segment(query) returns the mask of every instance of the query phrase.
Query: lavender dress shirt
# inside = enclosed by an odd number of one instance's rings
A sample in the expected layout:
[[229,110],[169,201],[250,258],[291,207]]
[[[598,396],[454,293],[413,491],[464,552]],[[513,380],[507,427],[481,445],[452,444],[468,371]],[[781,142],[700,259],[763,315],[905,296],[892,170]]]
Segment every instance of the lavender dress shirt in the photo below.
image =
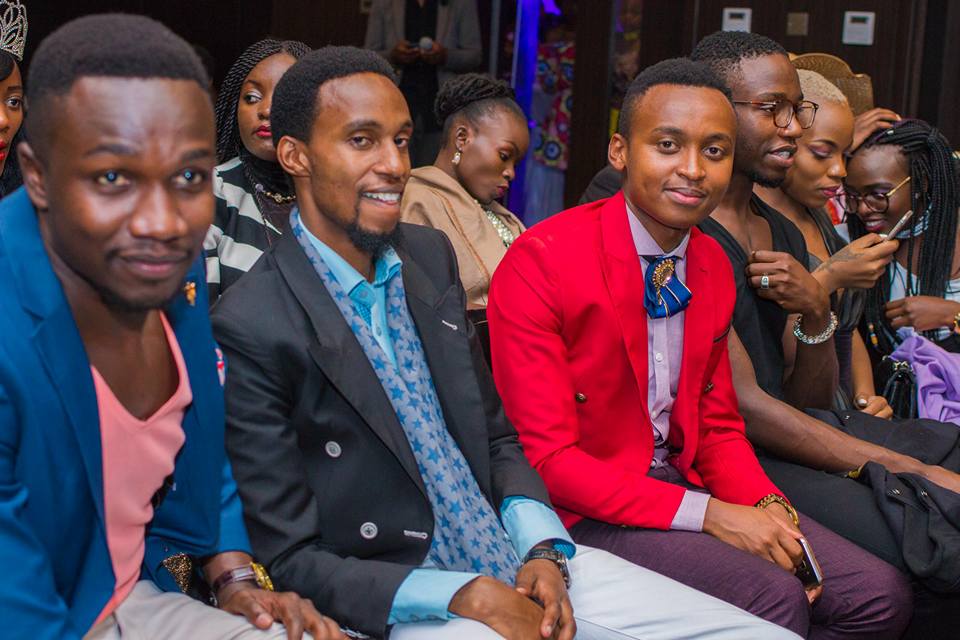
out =
[[[678,388],[683,347],[685,310],[674,315],[658,319],[647,317],[648,391],[648,406],[652,423],[655,449],[650,465],[653,470],[667,465],[668,448],[667,441],[670,429],[670,416]],[[685,235],[679,245],[671,251],[665,252],[645,229],[639,220],[630,210],[628,204],[626,211],[634,243],[645,278],[648,264],[643,256],[669,255],[678,257],[675,274],[682,282],[686,277],[686,267],[685,254],[689,240],[689,232]],[[687,490],[671,524],[672,529],[692,531],[701,531],[710,494]]]

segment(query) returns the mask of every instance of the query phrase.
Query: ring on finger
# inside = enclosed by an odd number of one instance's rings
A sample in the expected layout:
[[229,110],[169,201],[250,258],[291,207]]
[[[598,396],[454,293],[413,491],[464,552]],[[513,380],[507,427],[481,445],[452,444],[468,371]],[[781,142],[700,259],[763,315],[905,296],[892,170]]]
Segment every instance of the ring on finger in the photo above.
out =
[[763,274],[760,278],[760,288],[765,290],[769,289],[770,284],[770,280],[769,275]]

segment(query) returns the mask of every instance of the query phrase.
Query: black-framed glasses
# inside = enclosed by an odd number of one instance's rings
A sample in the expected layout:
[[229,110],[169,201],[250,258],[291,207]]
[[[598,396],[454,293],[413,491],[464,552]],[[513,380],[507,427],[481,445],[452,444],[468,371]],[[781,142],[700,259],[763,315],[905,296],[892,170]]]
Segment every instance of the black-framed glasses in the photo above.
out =
[[785,128],[789,126],[795,114],[798,123],[802,129],[806,129],[813,125],[819,105],[811,101],[805,100],[795,104],[787,100],[769,101],[751,101],[733,100],[734,104],[741,104],[754,106],[773,115],[775,125],[779,128]]
[[883,213],[888,210],[890,198],[894,194],[912,179],[908,176],[890,190],[885,193],[871,193],[862,196],[854,192],[850,192],[845,189],[841,197],[842,204],[845,211],[850,214],[855,214],[859,211],[860,203],[862,200],[868,209],[875,213]]

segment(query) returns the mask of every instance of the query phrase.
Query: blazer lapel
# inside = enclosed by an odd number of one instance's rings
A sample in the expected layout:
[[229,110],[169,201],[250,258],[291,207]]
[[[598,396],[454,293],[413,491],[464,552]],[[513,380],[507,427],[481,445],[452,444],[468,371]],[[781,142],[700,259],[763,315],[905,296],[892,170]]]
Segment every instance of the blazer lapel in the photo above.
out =
[[647,313],[643,303],[644,297],[644,278],[629,226],[625,201],[621,191],[605,202],[600,212],[601,234],[601,263],[607,289],[616,310],[621,329],[621,334],[638,387],[640,400],[646,414],[648,405]]
[[309,318],[318,341],[308,347],[316,364],[373,431],[396,456],[410,477],[426,496],[426,491],[410,445],[378,378],[359,343],[292,233],[284,233],[273,254],[281,274]]
[[451,16],[451,11],[449,3],[440,3],[437,9],[437,13],[436,42],[440,43],[444,42],[444,39],[448,30]]
[[6,198],[0,208],[1,237],[9,254],[18,293],[24,308],[38,319],[31,338],[59,397],[75,436],[99,518],[103,521],[103,474],[98,406],[88,357],[70,308],[43,246],[35,209],[22,188]]
[[[672,416],[682,420],[677,422],[695,431],[699,421],[699,400],[705,382],[702,378],[704,366],[712,348],[713,334],[713,293],[710,280],[710,270],[697,247],[703,239],[701,231],[695,228],[691,232],[691,236],[686,255],[686,284],[692,293],[692,297],[685,311],[683,349],[678,390]],[[670,428],[670,443],[674,448],[684,449],[685,432],[679,428]]]
[[[394,43],[387,43],[388,48],[392,48],[394,44],[405,39],[405,4],[406,0],[393,0],[393,11]],[[413,43],[415,47],[417,43]]]

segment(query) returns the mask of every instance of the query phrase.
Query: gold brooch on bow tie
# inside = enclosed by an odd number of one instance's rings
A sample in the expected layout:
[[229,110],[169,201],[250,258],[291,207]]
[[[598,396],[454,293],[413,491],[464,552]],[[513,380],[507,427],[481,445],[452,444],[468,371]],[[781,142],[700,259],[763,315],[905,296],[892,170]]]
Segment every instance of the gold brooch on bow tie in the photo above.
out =
[[658,304],[663,304],[661,294],[661,290],[668,285],[674,274],[675,270],[675,264],[673,260],[665,260],[656,265],[651,279],[656,289],[656,292]]
[[196,290],[196,283],[192,281],[188,281],[183,287],[183,291],[187,301],[190,306],[195,306],[196,298],[197,295]]

